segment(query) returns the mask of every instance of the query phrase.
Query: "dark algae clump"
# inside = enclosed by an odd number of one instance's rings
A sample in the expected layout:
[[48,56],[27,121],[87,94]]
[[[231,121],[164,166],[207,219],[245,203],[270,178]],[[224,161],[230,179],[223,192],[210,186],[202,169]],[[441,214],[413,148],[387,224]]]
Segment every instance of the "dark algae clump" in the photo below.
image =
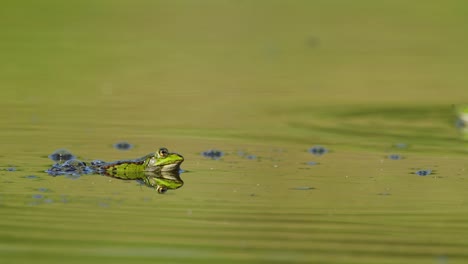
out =
[[66,161],[62,163],[58,163],[54,164],[51,168],[46,171],[49,174],[53,176],[64,175],[74,175],[89,174],[93,172],[87,165],[86,163],[76,159],[72,159]]
[[214,159],[220,159],[224,154],[223,152],[219,150],[211,149],[212,150],[208,150],[201,153],[203,157]]
[[400,160],[404,158],[400,155],[398,154],[397,154],[391,154],[387,156],[388,159],[395,160]]
[[419,176],[427,176],[432,174],[433,172],[434,171],[427,169],[428,170],[421,169],[423,170],[418,170],[413,173]]
[[129,150],[133,148],[133,145],[127,142],[123,141],[122,142],[118,142],[113,145],[115,149],[120,150]]
[[309,149],[309,152],[315,155],[320,156],[325,154],[328,153],[328,149],[322,146],[313,146],[313,147]]

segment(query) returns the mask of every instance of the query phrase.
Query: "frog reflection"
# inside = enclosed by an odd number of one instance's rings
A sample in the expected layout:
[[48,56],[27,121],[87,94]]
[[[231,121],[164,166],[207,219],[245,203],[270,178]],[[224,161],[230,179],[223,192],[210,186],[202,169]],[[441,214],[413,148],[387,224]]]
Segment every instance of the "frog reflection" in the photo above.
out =
[[136,180],[141,183],[149,187],[154,188],[157,192],[161,194],[165,193],[169,190],[174,190],[179,188],[183,186],[184,182],[180,177],[180,173],[177,169],[177,171],[168,171],[152,172],[148,172],[114,173],[108,171],[101,174],[107,176],[127,180]]

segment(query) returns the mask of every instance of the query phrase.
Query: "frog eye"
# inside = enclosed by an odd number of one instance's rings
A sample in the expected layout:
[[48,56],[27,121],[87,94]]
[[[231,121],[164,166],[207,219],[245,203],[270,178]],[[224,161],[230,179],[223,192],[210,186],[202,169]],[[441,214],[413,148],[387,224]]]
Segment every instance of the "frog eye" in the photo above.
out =
[[169,153],[168,149],[166,148],[160,148],[158,151],[158,153],[159,157],[163,157],[163,158],[167,156]]
[[159,184],[156,188],[157,192],[161,194],[162,194],[166,193],[168,189],[165,187],[159,186]]

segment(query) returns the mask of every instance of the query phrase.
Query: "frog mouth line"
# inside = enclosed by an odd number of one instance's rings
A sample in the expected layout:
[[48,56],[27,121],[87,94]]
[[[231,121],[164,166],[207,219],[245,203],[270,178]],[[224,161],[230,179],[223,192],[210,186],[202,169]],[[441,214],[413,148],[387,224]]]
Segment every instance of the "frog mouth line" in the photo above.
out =
[[180,166],[180,164],[183,162],[180,162],[171,164],[164,165],[162,166],[161,171],[171,171],[178,170]]

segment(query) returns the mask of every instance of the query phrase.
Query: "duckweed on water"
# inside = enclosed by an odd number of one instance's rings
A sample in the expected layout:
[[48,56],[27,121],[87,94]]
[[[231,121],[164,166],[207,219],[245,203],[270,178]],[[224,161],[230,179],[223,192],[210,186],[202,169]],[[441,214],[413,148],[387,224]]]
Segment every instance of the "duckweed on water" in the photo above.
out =
[[128,150],[133,148],[133,145],[127,142],[123,141],[121,142],[116,143],[112,146],[115,146],[113,147],[119,150]]
[[35,194],[31,197],[34,199],[40,199],[44,198],[44,195],[40,194]]
[[37,190],[41,192],[49,192],[51,191],[47,188],[42,187],[37,189]]
[[396,143],[394,146],[395,148],[404,149],[408,148],[408,145],[405,143]]
[[54,164],[51,168],[46,171],[49,175],[55,176],[62,175],[76,175],[87,174],[92,173],[92,171],[86,164],[86,163],[76,159],[71,159],[73,160],[68,160],[61,164],[60,163]]
[[414,172],[416,175],[421,176],[427,176],[431,174],[432,174],[432,170],[416,170],[418,171]]
[[238,151],[237,154],[240,158],[241,157],[251,160],[254,160],[258,158],[256,155],[250,154],[243,151]]
[[201,153],[203,157],[214,159],[219,159],[225,154],[222,151],[213,149],[212,150],[208,150]]
[[35,175],[26,175],[28,176],[24,176],[23,178],[30,179],[38,179],[39,177]]
[[401,160],[403,157],[401,155],[397,154],[390,154],[392,155],[388,155],[387,158],[393,160]]
[[320,146],[315,146],[309,149],[310,154],[311,153],[318,156],[328,153],[328,149],[324,148],[326,147]]
[[60,163],[76,158],[71,152],[65,149],[58,149],[47,157],[54,161]]

